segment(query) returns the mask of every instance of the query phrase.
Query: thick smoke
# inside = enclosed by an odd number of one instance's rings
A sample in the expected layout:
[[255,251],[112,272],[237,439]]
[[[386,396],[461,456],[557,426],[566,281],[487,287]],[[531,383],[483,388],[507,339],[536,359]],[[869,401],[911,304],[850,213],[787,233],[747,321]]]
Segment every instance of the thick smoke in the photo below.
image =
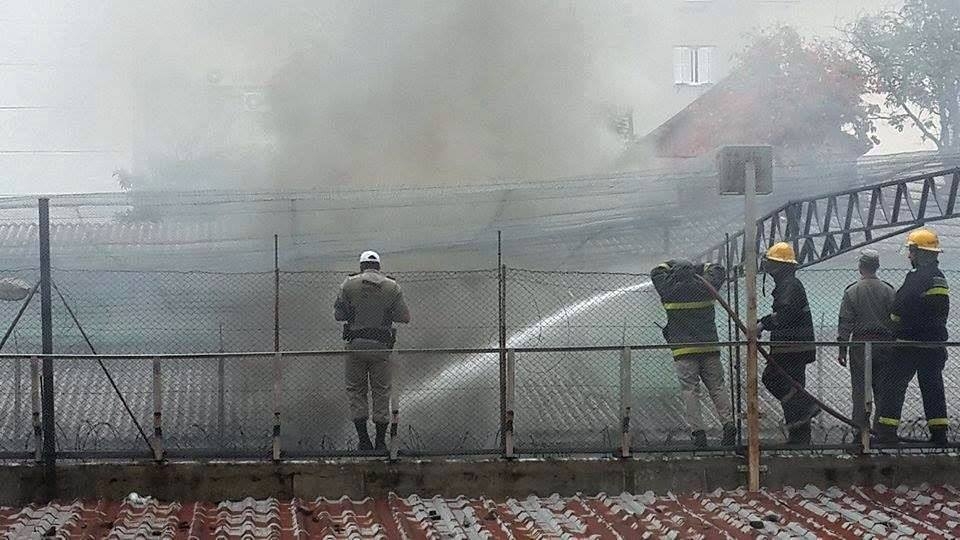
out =
[[150,128],[149,145],[189,158],[221,144],[210,124],[226,121],[203,113],[204,103],[192,98],[191,84],[216,69],[240,80],[261,79],[267,84],[269,109],[252,129],[264,143],[256,151],[271,154],[262,176],[248,181],[283,187],[308,187],[347,184],[444,184],[504,178],[556,177],[609,170],[623,148],[610,125],[618,105],[631,103],[643,88],[630,33],[638,31],[627,4],[616,0],[572,2],[481,0],[317,3],[306,0],[275,3],[244,0],[237,2],[116,3],[110,53],[119,56],[135,76],[136,94],[157,94],[164,110],[140,110],[142,123]]
[[304,185],[312,182],[439,183],[506,177],[543,177],[594,172],[607,169],[623,147],[610,128],[610,117],[619,98],[609,80],[622,75],[615,60],[613,44],[603,43],[601,8],[551,2],[504,2],[488,0],[461,2],[407,2],[373,10],[357,10],[340,40],[322,41],[295,56],[278,72],[273,91],[273,128],[279,138],[279,174]]

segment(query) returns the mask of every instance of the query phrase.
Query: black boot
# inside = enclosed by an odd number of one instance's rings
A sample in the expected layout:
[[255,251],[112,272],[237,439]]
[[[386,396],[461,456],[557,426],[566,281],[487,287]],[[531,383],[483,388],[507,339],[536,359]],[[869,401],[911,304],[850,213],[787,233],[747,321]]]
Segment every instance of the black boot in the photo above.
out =
[[361,451],[369,451],[373,449],[369,436],[367,426],[367,417],[354,420],[359,442],[358,449]]
[[707,448],[707,439],[706,434],[704,430],[696,430],[698,431],[693,431],[691,435],[694,448]]
[[736,426],[732,421],[727,423],[723,424],[723,433],[721,443],[722,446],[727,447],[731,447],[735,446],[736,442]]
[[376,429],[374,450],[381,451],[385,451],[386,449],[385,439],[388,426],[388,423],[376,423],[375,425]]
[[873,430],[876,432],[875,443],[883,445],[895,445],[899,443],[898,432],[897,426],[893,426],[876,423]]
[[795,421],[801,423],[808,422],[823,412],[820,405],[809,396],[805,395],[801,397],[798,397],[797,409],[797,417]]
[[931,443],[938,446],[947,446],[948,442],[947,436],[948,432],[946,427],[942,426],[936,426],[930,428],[931,435],[930,440]]
[[788,437],[787,444],[797,446],[808,446],[811,444],[812,436],[812,430],[810,422],[808,421],[796,424],[790,427],[788,431]]

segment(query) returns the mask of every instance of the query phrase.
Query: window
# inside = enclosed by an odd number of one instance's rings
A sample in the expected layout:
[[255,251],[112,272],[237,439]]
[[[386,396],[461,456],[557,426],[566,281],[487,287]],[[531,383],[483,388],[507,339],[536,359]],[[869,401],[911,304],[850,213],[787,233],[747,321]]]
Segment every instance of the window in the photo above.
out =
[[712,83],[711,71],[713,59],[715,55],[715,47],[705,46],[679,46],[674,48],[674,74],[675,84],[682,85],[698,85]]

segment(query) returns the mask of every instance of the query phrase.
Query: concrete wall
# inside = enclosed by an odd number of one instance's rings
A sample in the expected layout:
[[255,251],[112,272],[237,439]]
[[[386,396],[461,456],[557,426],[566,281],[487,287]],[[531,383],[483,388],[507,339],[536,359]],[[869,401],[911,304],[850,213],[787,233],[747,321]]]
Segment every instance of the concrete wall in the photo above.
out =
[[[389,494],[455,497],[459,495],[501,498],[512,497],[609,493],[675,492],[690,493],[735,488],[744,484],[743,459],[731,457],[606,459],[506,461],[497,460],[384,463],[377,461],[262,463],[203,463],[131,464],[101,463],[66,465],[58,467],[56,498],[62,500],[102,498],[120,500],[132,492],[162,500],[213,501],[251,497],[305,498],[380,497]],[[767,471],[762,475],[762,486],[774,489],[789,485],[799,487],[811,484],[821,487],[884,484],[890,486],[921,483],[960,484],[960,469],[957,455],[876,456],[861,458],[845,456],[788,456],[764,458]],[[19,505],[46,500],[44,468],[30,464],[0,467],[0,505]]]

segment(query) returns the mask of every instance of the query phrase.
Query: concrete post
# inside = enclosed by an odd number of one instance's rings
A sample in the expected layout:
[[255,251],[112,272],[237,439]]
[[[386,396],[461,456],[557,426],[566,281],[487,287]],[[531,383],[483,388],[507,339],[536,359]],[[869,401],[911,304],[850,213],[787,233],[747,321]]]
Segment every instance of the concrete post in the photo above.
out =
[[860,429],[861,449],[864,454],[870,451],[870,430],[872,410],[874,397],[872,388],[873,366],[873,350],[872,343],[866,342],[864,346],[864,409],[865,417],[861,420],[865,423]]
[[[396,383],[391,386],[390,404],[391,408],[391,414],[389,430],[390,438],[388,445],[389,455],[390,461],[396,461],[398,458],[399,443],[398,436],[399,412],[399,394]],[[394,367],[395,369],[397,359],[393,357],[392,361],[395,362]],[[398,378],[394,377],[394,382]]]
[[506,361],[505,398],[506,419],[504,435],[505,441],[504,457],[511,460],[514,456],[514,428],[515,386],[515,351],[511,349],[507,351]]
[[630,421],[632,402],[632,360],[631,349],[628,347],[624,347],[621,352],[620,363],[620,410],[621,426],[620,449],[620,457],[625,458],[629,458],[631,454]]
[[41,420],[40,389],[41,385],[40,370],[40,363],[38,357],[31,357],[30,361],[31,381],[31,396],[32,418],[34,441],[34,460],[40,463],[43,459],[43,433]]
[[161,366],[159,358],[153,358],[152,365],[153,414],[154,434],[151,443],[155,461],[159,462],[163,460],[164,451],[163,447],[162,424],[162,388]]
[[273,402],[274,420],[272,442],[272,460],[279,461],[281,457],[281,442],[280,438],[281,428],[281,402],[282,370],[282,353],[278,351],[274,353],[273,364]]

